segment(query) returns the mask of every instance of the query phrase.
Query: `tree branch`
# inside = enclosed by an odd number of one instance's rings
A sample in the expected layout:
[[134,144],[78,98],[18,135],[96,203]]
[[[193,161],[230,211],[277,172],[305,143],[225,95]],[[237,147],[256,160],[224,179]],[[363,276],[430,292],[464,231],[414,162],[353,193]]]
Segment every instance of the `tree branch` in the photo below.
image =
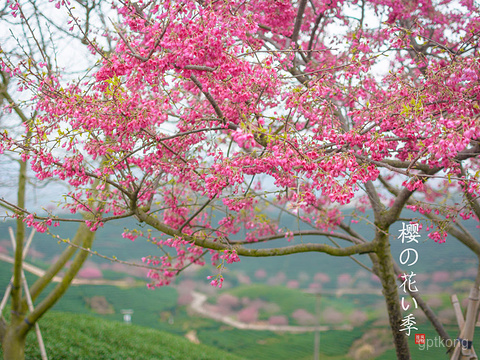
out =
[[301,0],[299,6],[296,18],[293,32],[291,37],[291,41],[296,45],[298,38],[303,18],[303,16],[306,6],[307,0]]
[[211,95],[210,93],[203,90],[203,86],[200,82],[193,73],[190,77],[190,78],[199,89],[205,96],[212,106],[214,110],[218,117],[224,121],[225,121],[225,118],[218,104],[215,100]]
[[315,21],[314,27],[313,27],[309,42],[308,47],[308,51],[307,58],[310,59],[312,55],[313,42],[314,42],[316,32],[321,21],[323,17],[323,13],[322,13],[318,15]]
[[306,230],[304,231],[300,231],[285,233],[262,237],[258,238],[255,242],[242,240],[243,241],[233,241],[229,242],[236,245],[253,244],[261,242],[265,242],[278,239],[284,239],[287,235],[294,236],[324,236],[328,237],[329,236],[345,240],[351,242],[355,244],[362,244],[363,242],[356,238],[348,235],[336,232],[329,232],[313,230]]
[[384,205],[382,204],[379,196],[371,180],[370,180],[365,183],[366,191],[370,201],[372,207],[374,211],[375,216],[376,220],[377,218],[384,209]]
[[201,211],[202,211],[216,198],[217,194],[217,192],[212,198],[207,201],[188,219],[179,227],[178,231],[180,231],[181,232],[184,228],[186,226],[197,216],[199,215]]
[[[66,264],[74,254],[76,252],[77,248],[73,246],[68,246],[62,253],[56,262],[49,267],[42,277],[38,278],[35,282],[30,288],[30,294],[33,301],[37,298],[46,287],[50,284],[52,279],[63,269]],[[72,244],[79,245],[82,240],[81,234],[78,230],[72,241]]]
[[190,70],[194,70],[203,71],[212,72],[216,70],[216,68],[211,67],[207,66],[197,65],[188,65],[184,66],[184,69]]
[[158,230],[170,236],[179,237],[201,247],[216,250],[226,250],[235,249],[238,255],[253,257],[258,257],[281,256],[297,253],[310,252],[321,252],[336,256],[347,256],[355,254],[360,254],[374,252],[376,247],[376,242],[371,242],[362,244],[358,244],[344,248],[338,248],[323,244],[302,244],[280,248],[266,249],[247,249],[243,247],[219,242],[215,242],[181,233],[180,231],[172,229],[152,216],[144,212],[140,209],[136,209],[136,213],[139,219]]
[[[250,257],[260,257],[281,256],[299,253],[310,252],[319,252],[328,254],[334,256],[349,256],[357,254],[362,254],[374,252],[376,247],[376,243],[370,242],[363,244],[359,244],[343,248],[339,248],[324,244],[301,244],[279,248],[265,249],[248,249],[235,247],[237,254]],[[196,245],[208,247],[208,242],[197,241]]]
[[[19,327],[19,333],[26,334],[39,318],[53,306],[63,295],[68,289],[70,284],[74,278],[89,255],[89,252],[79,251],[75,257],[72,264],[59,284],[48,294],[46,298],[36,305],[35,309],[26,317]],[[87,248],[91,248],[93,241],[95,237],[95,233],[89,230],[85,224],[81,224],[77,232],[83,247]]]
[[0,316],[0,344],[3,343],[3,339],[6,333],[7,327],[8,325],[5,320],[1,313]]

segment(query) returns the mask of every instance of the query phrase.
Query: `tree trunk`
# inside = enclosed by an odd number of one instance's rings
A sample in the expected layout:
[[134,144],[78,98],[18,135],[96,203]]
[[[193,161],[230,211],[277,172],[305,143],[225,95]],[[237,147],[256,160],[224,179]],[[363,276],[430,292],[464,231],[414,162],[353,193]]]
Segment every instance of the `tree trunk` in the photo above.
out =
[[379,274],[383,290],[382,290],[386,303],[390,326],[392,332],[394,343],[396,349],[397,359],[402,360],[411,360],[408,342],[408,338],[404,331],[400,331],[403,318],[402,315],[399,299],[398,289],[396,281],[396,275],[394,270],[393,259],[390,250],[390,245],[388,235],[380,232],[376,235],[380,237],[379,245],[377,250],[379,270],[378,274]]
[[3,353],[4,360],[25,360],[25,348],[26,334],[20,335],[16,328],[18,327],[11,324],[8,328],[2,341],[2,345]]

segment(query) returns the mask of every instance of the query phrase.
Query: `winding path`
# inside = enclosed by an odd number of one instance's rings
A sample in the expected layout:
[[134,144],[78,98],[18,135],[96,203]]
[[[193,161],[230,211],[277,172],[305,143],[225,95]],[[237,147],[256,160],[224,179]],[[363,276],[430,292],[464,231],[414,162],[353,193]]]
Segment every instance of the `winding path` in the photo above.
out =
[[228,316],[210,312],[203,307],[204,304],[207,299],[207,295],[193,291],[192,290],[193,300],[190,306],[194,311],[202,315],[239,329],[246,330],[268,331],[291,332],[311,332],[318,331],[341,330],[351,330],[354,328],[350,325],[346,325],[337,327],[325,326],[298,326],[280,325],[258,324],[249,324],[238,321]]

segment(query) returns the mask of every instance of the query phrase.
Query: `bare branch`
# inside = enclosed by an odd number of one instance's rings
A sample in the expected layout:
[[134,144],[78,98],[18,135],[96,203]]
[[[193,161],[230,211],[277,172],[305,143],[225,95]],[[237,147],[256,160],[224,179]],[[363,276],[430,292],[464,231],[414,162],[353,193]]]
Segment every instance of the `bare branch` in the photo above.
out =
[[179,227],[178,231],[180,231],[180,232],[197,216],[216,198],[217,194],[217,192],[212,198],[207,201],[188,219]]
[[[184,69],[191,70],[205,71],[212,72],[216,70],[216,68],[206,66],[196,65],[188,65],[184,66]],[[197,83],[196,85],[198,86]]]
[[303,15],[305,11],[307,0],[301,0],[299,6],[299,7],[296,18],[293,32],[291,37],[291,41],[296,45],[298,38],[303,18]]
[[354,237],[349,235],[336,232],[331,232],[312,230],[303,230],[305,231],[300,231],[284,233],[268,236],[258,238],[255,242],[242,240],[243,241],[231,241],[231,244],[239,245],[250,244],[254,245],[259,242],[265,242],[278,239],[285,239],[286,235],[295,237],[298,236],[324,236],[329,237],[329,236],[337,238],[351,242],[355,244],[362,244],[363,242],[358,239]]
[[214,110],[218,117],[224,121],[225,121],[225,118],[218,104],[209,92],[204,91],[202,85],[193,73],[190,77],[196,86],[200,89],[212,106]]
[[320,252],[335,256],[348,256],[358,254],[370,253],[375,251],[377,244],[374,242],[359,244],[339,249],[325,244],[302,244],[279,248],[265,249],[249,249],[239,246],[233,246],[227,243],[215,242],[208,239],[191,236],[180,232],[171,228],[155,218],[139,209],[138,208],[136,213],[139,218],[147,224],[168,235],[182,238],[198,246],[214,250],[226,250],[235,249],[238,254],[243,256],[256,257],[282,256],[296,253],[311,252]]
[[378,217],[384,209],[384,205],[382,204],[378,194],[371,180],[369,180],[365,185],[367,194],[368,196],[375,215],[375,219],[379,218]]
[[321,21],[323,17],[323,13],[322,13],[318,15],[315,21],[314,27],[313,27],[309,42],[308,47],[308,49],[307,58],[310,59],[312,55],[313,42],[314,42],[316,32]]

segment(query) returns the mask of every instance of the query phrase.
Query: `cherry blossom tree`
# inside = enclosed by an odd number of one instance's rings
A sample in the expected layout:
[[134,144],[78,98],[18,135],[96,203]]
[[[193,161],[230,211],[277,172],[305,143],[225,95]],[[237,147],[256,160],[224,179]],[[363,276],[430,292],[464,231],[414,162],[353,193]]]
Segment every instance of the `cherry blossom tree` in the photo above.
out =
[[[75,79],[62,77],[62,70],[51,71],[43,56],[23,58],[2,57],[3,71],[17,79],[19,90],[30,90],[37,121],[24,123],[28,135],[20,140],[4,131],[0,144],[2,152],[18,152],[41,180],[56,178],[72,186],[61,207],[90,215],[84,222],[91,233],[107,222],[134,216],[147,227],[123,233],[131,241],[143,236],[167,252],[146,257],[153,286],[166,285],[189,264],[204,264],[207,254],[220,270],[210,278],[213,285],[222,286],[222,268],[244,256],[264,257],[313,252],[334,256],[362,255],[380,279],[398,359],[411,359],[406,335],[403,331],[397,279],[403,272],[390,253],[391,228],[407,207],[418,213],[418,221],[432,241],[444,242],[448,232],[480,258],[480,243],[462,226],[465,219],[479,219],[480,94],[478,41],[480,28],[479,8],[472,0],[434,2],[426,0],[406,2],[383,0],[323,1],[319,0],[277,1],[169,1],[114,2],[112,10],[120,19],[96,34],[83,26],[85,19],[77,15],[71,4],[61,1],[54,4],[60,12],[70,14],[68,29],[82,32],[83,40],[98,59],[97,67]],[[42,232],[65,220],[54,213],[37,214],[3,200],[20,220]],[[357,232],[358,211],[373,209],[374,238],[366,239]],[[442,337],[449,338],[439,322],[417,293],[410,292]],[[18,326],[23,337],[42,313],[27,314]],[[294,216],[311,230],[283,226],[277,216]],[[28,24],[20,3],[13,0],[10,10]],[[343,208],[354,203],[357,214],[351,219]],[[291,245],[255,246],[264,242],[278,243],[281,238]],[[107,50],[101,35],[114,45]]]
[[[54,260],[44,275],[39,277],[30,289],[29,294],[22,293],[22,285],[27,282],[22,276],[24,244],[26,231],[23,216],[16,216],[15,253],[12,281],[9,285],[11,302],[10,307],[10,323],[6,322],[2,315],[0,319],[0,339],[5,359],[24,359],[25,336],[27,332],[18,325],[26,323],[25,314],[33,315],[33,322],[29,324],[27,331],[36,326],[37,319],[47,311],[62,297],[88,257],[88,252],[78,251],[78,247],[90,247],[94,239],[94,233],[81,223],[76,233],[72,236],[71,246],[67,248]],[[25,22],[25,13],[16,21],[6,9],[16,6],[7,3],[0,13],[0,27],[5,30],[2,34],[0,53],[8,59],[25,59],[31,63],[39,55],[46,63],[46,69],[51,72],[56,61],[56,49],[51,49],[47,44],[47,39],[51,41],[58,40],[66,41],[63,37],[53,37],[49,27],[58,27],[57,22],[47,18],[42,10],[42,3],[28,2],[27,7],[29,22]],[[8,110],[0,114],[1,130],[12,139],[18,139],[28,145],[32,134],[24,128],[36,121],[37,112],[30,106],[24,106],[25,97],[19,96],[18,87],[12,84],[13,75],[2,66],[0,81],[0,104],[6,104]],[[7,153],[2,158],[2,174],[7,178],[16,180],[16,195],[13,207],[2,202],[1,206],[14,213],[16,208],[26,208],[27,200],[36,187],[28,170],[28,162],[23,154]],[[46,288],[62,270],[66,270],[62,280],[48,292],[42,301],[36,303],[37,308],[33,311],[30,304],[42,293],[46,293]],[[86,15],[85,29],[89,27],[88,19],[92,17],[93,10],[99,10],[100,19],[103,15],[99,4],[85,2],[82,7]],[[69,41],[74,40],[85,43],[84,34],[81,30],[79,34],[68,33]],[[3,190],[11,186],[11,181],[7,184],[2,180]],[[49,186],[49,182],[42,181],[37,184],[43,187]],[[29,36],[22,36],[32,31],[33,24],[37,25],[36,32],[31,32]],[[39,26],[43,20],[48,20],[47,26]],[[17,171],[16,162],[20,164],[17,175],[11,171]],[[71,71],[64,71],[63,74],[67,76]],[[10,29],[10,36],[4,36]],[[46,356],[41,348],[42,358]],[[6,29],[6,23],[12,28]],[[14,112],[14,117],[8,114]],[[63,31],[62,36],[68,31]]]

